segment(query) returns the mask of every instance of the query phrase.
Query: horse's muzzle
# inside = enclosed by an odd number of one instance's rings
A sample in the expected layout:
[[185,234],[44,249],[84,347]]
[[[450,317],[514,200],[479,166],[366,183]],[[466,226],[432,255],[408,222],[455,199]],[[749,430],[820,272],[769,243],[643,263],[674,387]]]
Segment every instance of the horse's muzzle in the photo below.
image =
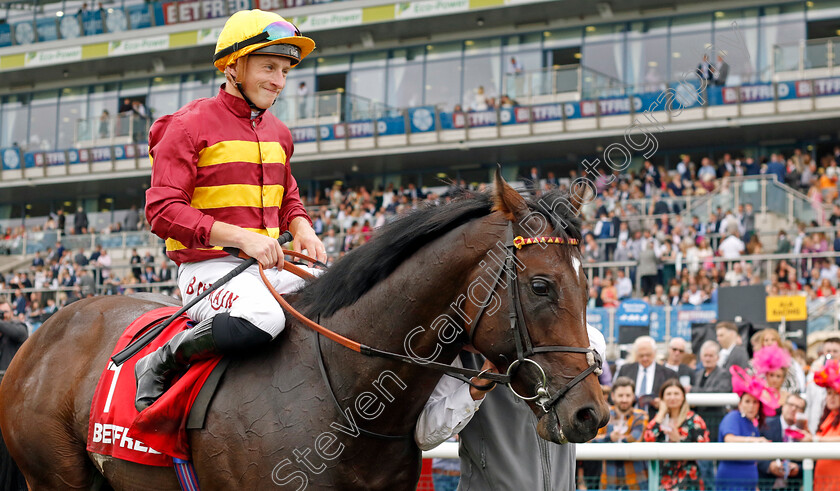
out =
[[544,439],[558,444],[587,442],[595,437],[600,426],[603,426],[594,405],[587,405],[577,410],[572,416],[569,422],[564,421],[559,415],[557,406],[540,418],[538,422],[537,431],[539,436]]

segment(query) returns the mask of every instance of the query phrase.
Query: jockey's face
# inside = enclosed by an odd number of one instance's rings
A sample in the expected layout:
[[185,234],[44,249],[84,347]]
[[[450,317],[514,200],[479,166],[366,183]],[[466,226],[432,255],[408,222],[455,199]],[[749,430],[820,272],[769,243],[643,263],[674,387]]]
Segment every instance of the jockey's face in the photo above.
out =
[[282,56],[253,54],[238,60],[232,72],[238,82],[242,83],[243,89],[248,98],[260,109],[269,109],[285,86],[287,74],[291,68],[291,59]]

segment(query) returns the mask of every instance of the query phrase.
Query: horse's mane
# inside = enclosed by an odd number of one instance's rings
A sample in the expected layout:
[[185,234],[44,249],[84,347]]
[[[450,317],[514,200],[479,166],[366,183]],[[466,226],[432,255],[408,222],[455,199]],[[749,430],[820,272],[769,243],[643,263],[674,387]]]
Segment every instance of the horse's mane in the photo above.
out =
[[[380,281],[386,278],[403,262],[425,245],[444,234],[474,219],[489,215],[493,210],[494,198],[492,192],[482,193],[472,193],[464,191],[460,197],[446,204],[438,205],[426,205],[380,228],[369,242],[355,249],[333,265],[328,271],[299,291],[297,304],[300,311],[311,317],[318,315],[329,317],[340,309],[354,303]],[[581,240],[579,219],[572,213],[567,194],[556,189],[545,194],[537,200],[526,199],[530,210],[541,214],[552,226],[554,236]]]

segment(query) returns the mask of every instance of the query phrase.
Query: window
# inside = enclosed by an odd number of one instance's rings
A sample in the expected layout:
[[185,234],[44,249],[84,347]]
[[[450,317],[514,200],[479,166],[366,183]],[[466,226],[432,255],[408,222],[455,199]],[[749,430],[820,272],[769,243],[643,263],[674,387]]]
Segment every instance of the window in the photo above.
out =
[[28,151],[44,150],[44,151],[56,149],[56,138],[58,99],[56,91],[48,91],[34,94],[31,106],[30,117],[30,129],[27,147]]

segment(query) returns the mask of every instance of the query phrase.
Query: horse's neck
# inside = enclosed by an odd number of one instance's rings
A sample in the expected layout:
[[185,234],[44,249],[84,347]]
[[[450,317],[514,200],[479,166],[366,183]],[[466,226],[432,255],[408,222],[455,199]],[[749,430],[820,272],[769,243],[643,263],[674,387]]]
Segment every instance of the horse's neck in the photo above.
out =
[[[441,342],[439,336],[441,329],[465,328],[465,321],[451,306],[467,289],[468,281],[489,249],[499,239],[494,234],[497,227],[487,228],[486,219],[474,221],[456,229],[418,251],[385,280],[379,283],[353,305],[338,312],[329,321],[328,327],[333,327],[347,337],[382,350],[419,357],[430,357],[437,349],[438,354],[432,361],[448,364],[453,361],[463,346],[463,336],[452,342]],[[370,430],[387,433],[410,432],[419,414],[441,376],[441,372],[427,368],[375,357],[366,357],[339,347],[324,345],[326,359],[342,407],[358,406],[358,395],[367,392],[379,397],[385,406],[380,415],[366,425]],[[463,308],[465,300],[460,301],[459,309]]]

